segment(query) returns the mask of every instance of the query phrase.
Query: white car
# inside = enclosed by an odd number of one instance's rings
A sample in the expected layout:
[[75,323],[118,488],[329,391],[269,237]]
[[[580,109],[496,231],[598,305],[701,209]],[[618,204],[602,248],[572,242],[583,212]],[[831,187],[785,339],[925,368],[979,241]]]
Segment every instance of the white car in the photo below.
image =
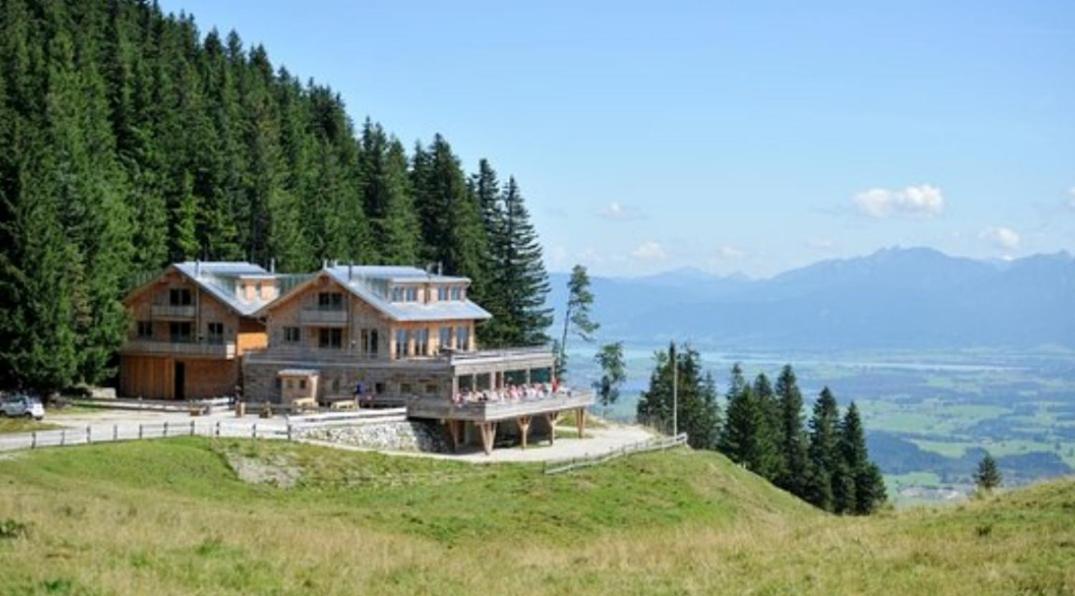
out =
[[37,420],[41,420],[45,414],[44,408],[41,402],[36,398],[24,395],[15,395],[4,398],[0,405],[0,414],[11,417],[20,417],[33,418]]

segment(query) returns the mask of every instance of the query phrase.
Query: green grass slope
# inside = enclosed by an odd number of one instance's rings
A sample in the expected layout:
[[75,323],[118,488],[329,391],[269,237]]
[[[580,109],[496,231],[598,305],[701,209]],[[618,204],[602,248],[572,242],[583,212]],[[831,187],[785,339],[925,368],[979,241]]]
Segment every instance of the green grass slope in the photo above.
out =
[[390,457],[298,445],[187,438],[38,451],[4,457],[0,467],[0,593],[158,594],[291,593],[753,593],[807,592],[1060,593],[1075,591],[1075,484],[1054,483],[955,508],[892,513],[869,519],[842,519],[820,514],[716,454],[679,450],[633,457],[551,478],[531,465],[476,466],[435,460]]

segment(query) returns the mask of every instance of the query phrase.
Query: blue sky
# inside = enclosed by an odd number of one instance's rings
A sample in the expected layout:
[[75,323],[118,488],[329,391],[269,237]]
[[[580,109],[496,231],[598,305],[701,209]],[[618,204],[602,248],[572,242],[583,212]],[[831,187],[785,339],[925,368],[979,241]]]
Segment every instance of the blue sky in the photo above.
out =
[[514,173],[523,188],[553,271],[581,261],[598,274],[634,275],[687,266],[725,274],[767,275],[824,258],[864,254],[889,245],[927,245],[958,255],[1005,259],[1038,252],[1075,251],[1075,2],[1060,2],[699,2],[323,2],[162,0],[164,10],[194,13],[201,29],[238,30],[245,43],[265,43],[274,64],[330,85],[342,95],[356,123],[370,115],[409,144],[442,132],[471,171],[486,156],[504,178]]

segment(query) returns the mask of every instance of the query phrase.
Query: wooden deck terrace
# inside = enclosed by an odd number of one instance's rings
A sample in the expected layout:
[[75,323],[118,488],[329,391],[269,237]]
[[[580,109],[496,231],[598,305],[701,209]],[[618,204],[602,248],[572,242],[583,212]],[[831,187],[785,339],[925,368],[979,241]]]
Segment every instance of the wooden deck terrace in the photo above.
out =
[[555,424],[562,412],[572,410],[576,411],[576,425],[580,439],[584,434],[587,408],[595,403],[593,392],[577,392],[569,395],[563,394],[547,397],[497,401],[480,401],[458,404],[442,397],[424,397],[412,399],[407,405],[407,416],[413,418],[441,420],[447,426],[453,449],[457,449],[463,437],[466,423],[471,423],[479,431],[483,449],[488,455],[492,451],[498,423],[513,420],[519,427],[522,445],[526,449],[531,422],[535,416],[545,416],[550,428],[550,443],[555,441]]

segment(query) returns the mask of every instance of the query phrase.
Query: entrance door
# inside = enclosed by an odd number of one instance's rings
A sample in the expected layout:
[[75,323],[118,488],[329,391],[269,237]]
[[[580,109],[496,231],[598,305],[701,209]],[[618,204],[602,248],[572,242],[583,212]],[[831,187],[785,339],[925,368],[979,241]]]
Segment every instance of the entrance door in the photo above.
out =
[[177,361],[174,366],[174,399],[185,399],[185,363]]

